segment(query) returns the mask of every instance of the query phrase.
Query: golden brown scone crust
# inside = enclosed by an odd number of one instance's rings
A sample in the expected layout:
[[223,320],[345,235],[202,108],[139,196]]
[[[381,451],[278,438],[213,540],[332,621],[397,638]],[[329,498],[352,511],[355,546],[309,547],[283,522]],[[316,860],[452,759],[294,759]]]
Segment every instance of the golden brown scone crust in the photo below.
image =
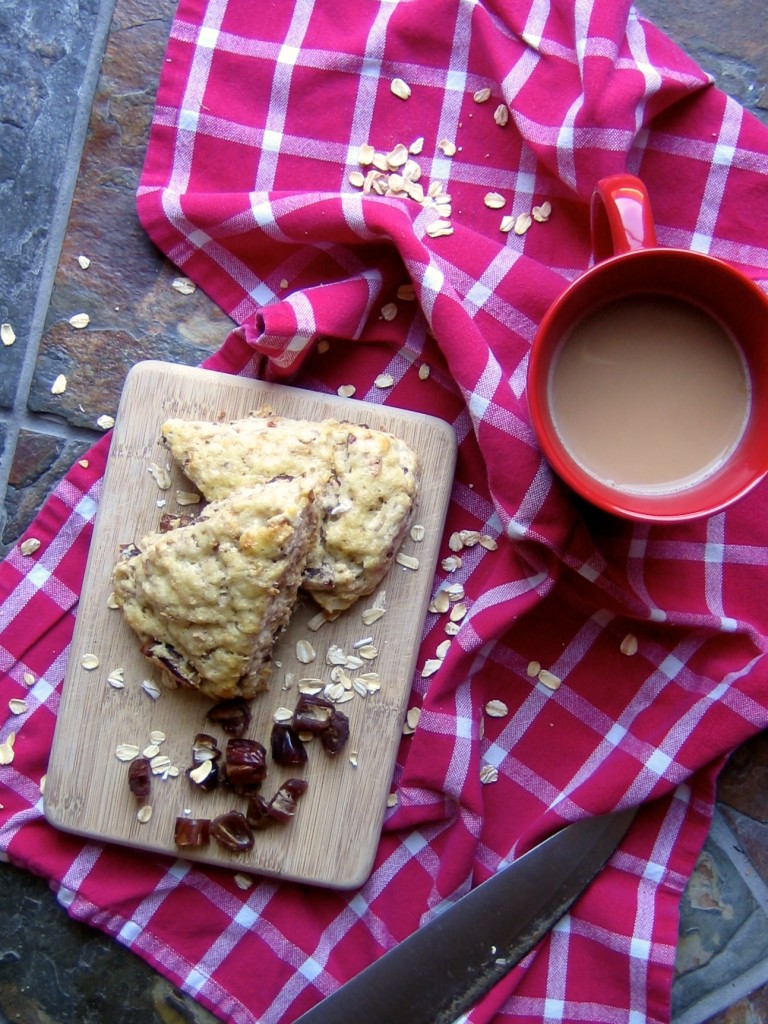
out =
[[308,556],[301,586],[328,613],[338,613],[374,590],[387,571],[406,532],[418,494],[418,462],[416,454],[405,442],[386,432],[364,426],[330,419],[318,422],[290,419],[262,410],[247,418],[225,424],[174,419],[163,424],[162,435],[185,473],[209,501],[220,497],[240,486],[257,484],[280,474],[310,479],[322,506],[318,537]]
[[249,698],[268,684],[271,648],[290,617],[309,550],[316,537],[319,511],[312,488],[303,480],[279,478],[254,488],[242,488],[209,505],[194,522],[166,532],[149,534],[137,544],[139,553],[118,561],[113,574],[115,597],[130,627],[139,635],[144,653],[163,670],[165,680],[170,686],[187,686],[217,700],[239,696]]

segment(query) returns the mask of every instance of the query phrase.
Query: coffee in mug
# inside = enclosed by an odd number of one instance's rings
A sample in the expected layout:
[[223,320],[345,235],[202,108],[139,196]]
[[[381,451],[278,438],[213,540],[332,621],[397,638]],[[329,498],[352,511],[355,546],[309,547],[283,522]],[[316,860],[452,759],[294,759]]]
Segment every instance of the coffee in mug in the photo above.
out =
[[577,492],[601,508],[629,519],[671,522],[712,514],[751,490],[768,472],[768,300],[755,283],[725,262],[695,251],[658,247],[646,188],[633,176],[621,175],[599,181],[592,206],[592,235],[596,264],[567,288],[545,316],[534,340],[529,363],[528,397],[532,423],[543,452],[557,473]]

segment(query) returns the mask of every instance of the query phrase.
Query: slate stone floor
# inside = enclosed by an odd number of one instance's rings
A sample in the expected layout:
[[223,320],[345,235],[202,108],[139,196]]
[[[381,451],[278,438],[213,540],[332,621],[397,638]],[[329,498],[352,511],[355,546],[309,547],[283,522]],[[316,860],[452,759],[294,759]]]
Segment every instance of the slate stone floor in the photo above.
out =
[[[175,272],[154,250],[135,221],[134,198],[165,42],[175,2],[166,0],[0,0],[0,322],[12,323],[17,341],[0,349],[0,556],[8,550],[30,522],[54,484],[99,435],[98,417],[115,411],[125,372],[139,358],[160,358],[194,365],[221,344],[230,322],[202,295],[181,296],[169,286]],[[673,1024],[751,1024],[768,1021],[768,737],[760,735],[735,753],[722,774],[714,824],[682,902]],[[0,864],[0,1024],[124,1024],[204,1024],[213,1018],[130,953],[97,932],[70,920],[42,881],[7,864]],[[768,17],[764,0],[645,0],[637,5],[714,76],[718,84],[768,125]],[[85,331],[72,330],[65,321],[79,310],[90,310],[91,322]],[[51,382],[62,372],[71,383],[62,395],[51,395]],[[78,263],[80,254],[90,257],[88,269]]]

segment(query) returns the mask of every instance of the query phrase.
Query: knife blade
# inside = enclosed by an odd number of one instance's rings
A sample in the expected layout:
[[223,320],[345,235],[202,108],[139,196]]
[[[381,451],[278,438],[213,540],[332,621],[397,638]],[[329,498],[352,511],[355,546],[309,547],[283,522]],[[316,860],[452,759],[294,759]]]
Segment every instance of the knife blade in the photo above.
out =
[[567,825],[457,901],[299,1018],[294,1024],[341,1024],[358,1019],[368,1024],[392,1024],[393,1020],[416,1024],[451,1024],[517,964],[564,914],[606,863],[634,819],[635,807],[625,811],[584,819]]

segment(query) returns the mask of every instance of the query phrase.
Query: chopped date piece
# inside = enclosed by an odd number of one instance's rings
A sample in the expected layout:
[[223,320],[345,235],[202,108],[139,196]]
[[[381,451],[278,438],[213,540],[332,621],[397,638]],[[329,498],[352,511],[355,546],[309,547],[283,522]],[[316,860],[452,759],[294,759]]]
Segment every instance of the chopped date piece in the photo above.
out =
[[237,737],[242,737],[246,731],[251,721],[251,712],[249,703],[242,698],[236,697],[219,702],[209,709],[207,716],[208,720],[217,723],[227,734]]
[[279,822],[284,823],[292,819],[297,811],[297,799],[305,792],[306,786],[296,786],[295,783],[302,783],[306,781],[290,779],[280,786],[270,802],[269,807],[269,815]]
[[298,732],[305,731],[312,733],[320,733],[327,729],[335,710],[331,701],[324,697],[316,694],[302,694],[299,698],[295,709],[293,721],[294,727]]
[[210,840],[210,827],[211,823],[209,819],[184,817],[177,817],[175,825],[175,844],[181,848],[197,848],[207,845]]
[[217,788],[220,780],[220,773],[219,766],[216,760],[212,759],[206,759],[195,764],[188,769],[186,773],[191,783],[200,789],[206,792],[210,792]]
[[247,790],[251,788],[258,788],[266,777],[267,771],[265,747],[256,740],[244,738],[232,738],[227,742],[225,773],[227,783],[235,789]]
[[327,728],[321,732],[319,736],[321,744],[326,752],[333,756],[337,755],[345,746],[349,736],[349,721],[346,715],[341,711],[334,709],[330,722]]
[[307,763],[308,757],[304,744],[296,731],[291,725],[283,723],[275,723],[272,728],[271,737],[271,755],[276,764],[283,766],[299,766]]
[[249,797],[246,812],[246,820],[251,827],[260,830],[269,826],[274,820],[269,813],[269,801],[264,797],[259,794],[254,794]]
[[211,834],[220,845],[234,852],[243,852],[251,850],[254,844],[254,834],[243,813],[239,811],[230,811],[213,818],[210,827]]
[[295,816],[298,798],[309,788],[307,780],[296,778],[289,778],[279,788],[272,798],[268,800],[260,795],[254,795],[249,799],[246,815],[246,819],[251,827],[261,830],[275,823],[285,823]]
[[195,682],[187,677],[184,672],[184,662],[176,650],[171,645],[158,640],[150,639],[143,644],[140,649],[141,654],[158,664],[167,674],[170,679],[178,686],[184,688],[195,688]]
[[132,761],[129,767],[128,777],[129,787],[132,793],[140,800],[145,800],[149,797],[151,786],[151,768],[149,758],[143,757]]
[[196,516],[186,513],[166,513],[162,513],[159,523],[159,532],[164,533],[179,528],[189,526],[195,521]]

